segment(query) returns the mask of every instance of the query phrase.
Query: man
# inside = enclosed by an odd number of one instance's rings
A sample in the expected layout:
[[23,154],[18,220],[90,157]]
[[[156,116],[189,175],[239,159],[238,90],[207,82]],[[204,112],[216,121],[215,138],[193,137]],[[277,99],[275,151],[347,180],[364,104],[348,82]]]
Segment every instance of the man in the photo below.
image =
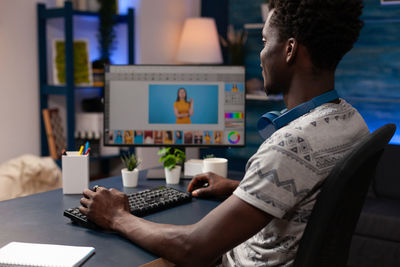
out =
[[[146,249],[181,266],[210,266],[221,260],[222,266],[290,266],[294,260],[296,251],[318,191],[311,193],[327,176],[337,161],[349,153],[356,143],[369,133],[368,129],[359,113],[341,98],[317,107],[278,130],[262,144],[257,152],[248,162],[245,176],[240,183],[211,173],[203,174],[195,177],[187,189],[196,197],[211,196],[229,196],[226,200],[196,224],[184,226],[164,225],[147,221],[130,214],[126,196],[117,190],[100,188],[95,192],[85,189],[80,210],[101,227],[114,230]],[[286,105],[289,110],[324,93],[334,89],[334,72],[343,55],[349,51],[357,40],[362,24],[359,18],[362,8],[362,0],[270,0],[268,18],[263,29],[264,47],[260,54],[262,71],[266,93],[282,93]],[[210,185],[206,188],[201,188],[205,181]]]

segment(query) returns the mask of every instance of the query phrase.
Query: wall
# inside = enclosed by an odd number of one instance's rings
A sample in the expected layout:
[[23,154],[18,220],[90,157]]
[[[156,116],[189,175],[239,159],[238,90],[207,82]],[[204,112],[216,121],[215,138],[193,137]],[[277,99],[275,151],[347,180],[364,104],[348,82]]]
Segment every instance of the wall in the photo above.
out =
[[[42,2],[54,7],[55,0],[0,0],[0,121],[1,125],[0,144],[0,163],[26,153],[40,155],[38,73],[37,25],[36,4]],[[120,6],[136,8],[136,55],[137,63],[173,63],[179,36],[184,18],[190,16],[198,16],[200,12],[200,0],[121,0]],[[60,97],[51,98],[50,106],[62,104],[64,99]],[[48,29],[58,34],[63,24],[56,23]],[[95,37],[91,36],[90,48],[96,50]],[[115,53],[116,63],[126,56],[120,56],[120,52]],[[83,94],[91,95],[96,92],[87,91]],[[86,34],[77,32],[78,36],[86,37]],[[85,21],[90,24],[95,28],[95,22]],[[91,54],[91,59],[95,58],[97,54]],[[79,29],[79,21],[78,25],[74,27]],[[124,40],[118,40],[123,44]]]
[[[391,143],[400,145],[400,5],[390,5],[382,6],[379,0],[364,0],[364,7],[362,18],[366,23],[361,32],[359,40],[354,47],[343,59],[336,70],[336,88],[341,96],[357,108],[364,118],[371,132],[386,123],[392,122],[396,123],[398,129]],[[261,0],[248,1],[244,0],[230,0],[229,23],[234,25],[236,29],[241,29],[245,23],[262,23],[260,4],[265,1]],[[255,78],[262,79],[259,64],[259,53],[262,48],[261,35],[261,29],[248,31],[248,40],[246,44],[247,53],[246,60],[246,79]]]
[[[137,64],[176,64],[175,57],[177,51],[180,34],[182,30],[183,23],[186,17],[196,17],[200,16],[200,0],[136,0],[134,4],[137,11],[137,22],[136,33],[138,50],[141,53],[137,55]],[[141,169],[145,169],[149,168],[163,166],[158,161],[157,151],[160,149],[155,147],[153,148],[137,148],[136,153],[142,160]],[[198,149],[188,149],[186,152],[188,158],[197,158]],[[162,177],[164,171],[160,170],[156,170],[152,173],[148,173],[147,176]]]
[[36,3],[44,1],[32,0],[2,0],[0,3],[0,123],[1,127],[0,140],[0,163],[25,153],[31,153],[39,156],[40,145],[39,130],[39,111],[38,78],[37,33]]

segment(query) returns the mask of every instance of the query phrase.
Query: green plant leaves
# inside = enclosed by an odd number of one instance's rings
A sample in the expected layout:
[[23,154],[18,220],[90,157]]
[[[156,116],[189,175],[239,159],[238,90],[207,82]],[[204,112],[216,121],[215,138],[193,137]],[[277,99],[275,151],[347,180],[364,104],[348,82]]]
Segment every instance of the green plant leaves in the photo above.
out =
[[127,171],[132,171],[139,166],[140,162],[140,158],[139,160],[135,155],[128,152],[128,153],[121,156],[121,160],[126,168],[129,170]]
[[165,148],[164,148],[159,151],[158,150],[158,155],[162,155],[158,161],[163,162],[163,166],[171,170],[172,169],[177,165],[181,165],[185,162],[186,157],[185,153],[181,150],[176,148],[169,147]]

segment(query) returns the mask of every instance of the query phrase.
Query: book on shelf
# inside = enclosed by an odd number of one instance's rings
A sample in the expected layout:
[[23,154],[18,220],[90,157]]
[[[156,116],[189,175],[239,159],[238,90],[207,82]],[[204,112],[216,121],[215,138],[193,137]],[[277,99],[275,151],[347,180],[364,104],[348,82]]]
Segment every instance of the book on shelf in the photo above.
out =
[[53,159],[59,159],[62,153],[62,151],[66,146],[66,141],[62,124],[61,118],[59,114],[59,110],[55,108],[53,109],[43,109],[42,111],[43,119],[47,137],[48,144],[50,155]]

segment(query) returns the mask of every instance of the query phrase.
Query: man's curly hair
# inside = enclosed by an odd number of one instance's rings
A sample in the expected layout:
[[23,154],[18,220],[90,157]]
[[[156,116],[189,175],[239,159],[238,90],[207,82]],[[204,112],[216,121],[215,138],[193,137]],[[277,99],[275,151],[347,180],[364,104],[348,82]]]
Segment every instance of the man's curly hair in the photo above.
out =
[[277,28],[279,32],[280,42],[294,37],[297,41],[305,46],[310,54],[313,64],[318,68],[323,69],[334,70],[342,58],[348,51],[352,49],[353,45],[358,39],[360,31],[363,26],[363,22],[359,18],[362,12],[363,5],[361,0],[269,0],[269,9],[275,9],[270,21],[271,25]]

